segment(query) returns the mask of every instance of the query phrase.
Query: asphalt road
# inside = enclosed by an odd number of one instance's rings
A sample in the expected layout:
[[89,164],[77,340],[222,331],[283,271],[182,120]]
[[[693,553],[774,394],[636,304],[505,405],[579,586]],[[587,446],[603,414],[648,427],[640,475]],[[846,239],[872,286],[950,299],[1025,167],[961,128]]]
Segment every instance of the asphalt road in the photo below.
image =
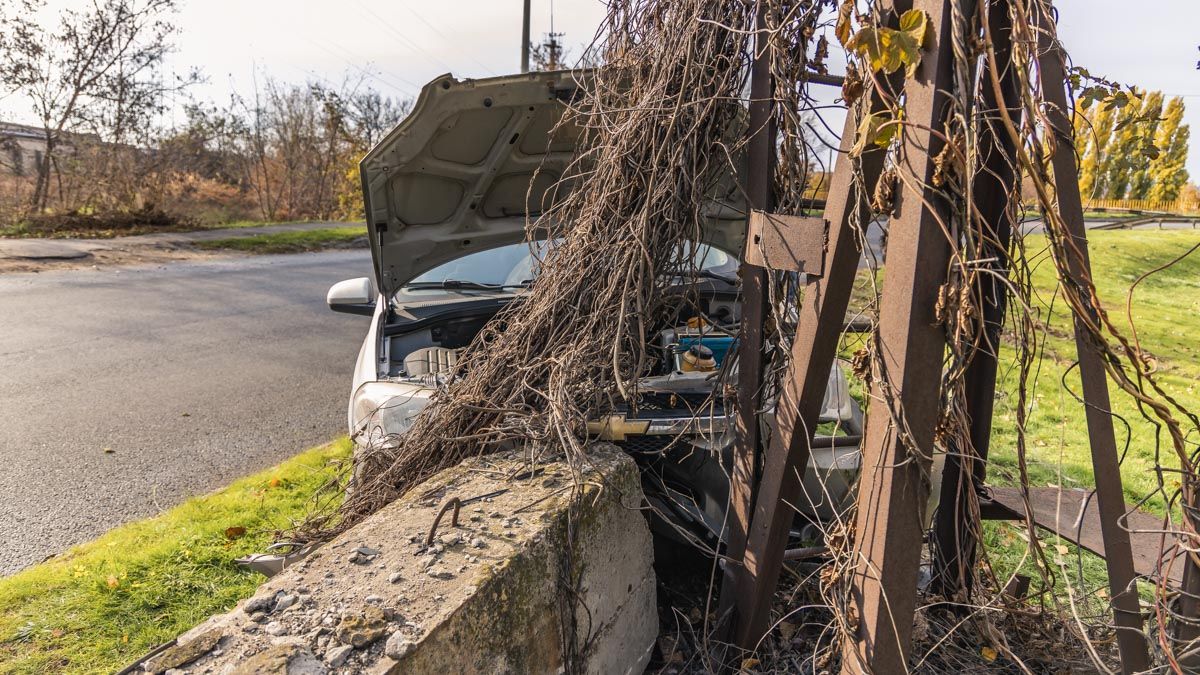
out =
[[300,255],[250,257],[177,263],[154,267],[121,267],[0,275],[0,523],[0,574],[11,573],[132,519],[150,515],[343,433],[352,365],[369,319],[329,312],[324,303],[325,291],[336,281],[370,273],[370,252],[361,249]]

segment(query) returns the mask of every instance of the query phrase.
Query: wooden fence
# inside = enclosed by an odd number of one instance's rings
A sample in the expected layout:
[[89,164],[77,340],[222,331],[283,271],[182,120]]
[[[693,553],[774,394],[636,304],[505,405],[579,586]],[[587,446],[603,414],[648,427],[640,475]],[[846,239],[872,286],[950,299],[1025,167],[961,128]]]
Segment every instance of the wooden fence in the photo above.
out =
[[1083,205],[1085,210],[1119,210],[1177,214],[1191,214],[1200,213],[1200,201],[1180,199],[1173,201],[1163,201],[1112,199],[1093,199],[1085,200]]

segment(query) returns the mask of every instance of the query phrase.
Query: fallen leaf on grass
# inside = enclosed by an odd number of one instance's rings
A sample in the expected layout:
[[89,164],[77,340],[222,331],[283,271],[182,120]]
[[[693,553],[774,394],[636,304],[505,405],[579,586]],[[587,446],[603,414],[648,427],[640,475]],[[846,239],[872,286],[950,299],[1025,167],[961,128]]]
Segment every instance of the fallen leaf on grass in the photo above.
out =
[[119,587],[120,583],[119,579],[115,576],[109,575],[106,580],[106,585],[111,589],[115,589]]
[[269,487],[274,488],[279,487],[282,483],[281,479],[277,477],[272,477],[268,483]]
[[994,649],[988,646],[984,646],[980,651],[980,655],[986,662],[991,663],[995,661],[998,656],[998,652]]
[[740,670],[745,671],[757,666],[760,662],[757,658],[750,657],[743,660],[740,665]]
[[1059,544],[1060,545],[1056,545],[1056,549],[1059,555],[1065,556],[1069,554],[1069,550],[1067,546]]
[[231,540],[239,538],[245,535],[246,531],[246,528],[241,526],[233,526],[225,529],[224,534],[226,538]]

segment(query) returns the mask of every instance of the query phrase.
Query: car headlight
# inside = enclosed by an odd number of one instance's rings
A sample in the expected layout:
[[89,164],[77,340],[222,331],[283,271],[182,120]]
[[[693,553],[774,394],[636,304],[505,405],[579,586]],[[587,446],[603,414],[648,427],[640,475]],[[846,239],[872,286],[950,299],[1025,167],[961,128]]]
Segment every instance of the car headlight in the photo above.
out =
[[371,444],[388,441],[408,430],[417,414],[429,404],[430,389],[409,383],[372,381],[362,384],[353,395],[351,408],[353,436],[361,444]]

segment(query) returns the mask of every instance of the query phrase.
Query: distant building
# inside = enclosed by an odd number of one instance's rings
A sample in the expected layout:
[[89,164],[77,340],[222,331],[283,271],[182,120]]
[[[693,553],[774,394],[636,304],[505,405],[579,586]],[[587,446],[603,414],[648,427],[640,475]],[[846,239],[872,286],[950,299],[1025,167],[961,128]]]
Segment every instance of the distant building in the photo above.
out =
[[44,156],[46,145],[44,131],[38,127],[0,121],[0,174],[21,176],[34,175]]
[[[8,122],[0,121],[0,175],[35,176],[45,154],[46,144],[44,130],[40,127]],[[59,138],[56,147],[56,156],[61,157],[71,155],[76,148],[89,142],[100,143],[98,138],[95,134],[63,133]]]

